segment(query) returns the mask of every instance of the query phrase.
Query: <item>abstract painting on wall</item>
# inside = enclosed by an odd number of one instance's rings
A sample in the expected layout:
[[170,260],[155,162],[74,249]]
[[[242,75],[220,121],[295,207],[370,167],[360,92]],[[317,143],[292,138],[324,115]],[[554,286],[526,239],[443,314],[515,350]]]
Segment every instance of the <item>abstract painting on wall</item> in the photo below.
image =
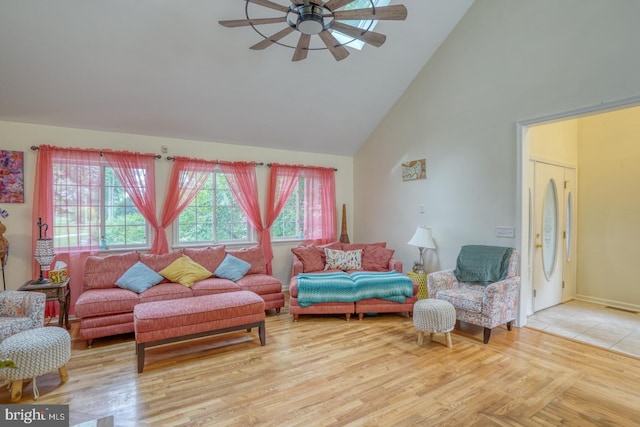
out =
[[402,164],[402,175],[403,181],[415,180],[420,179],[426,179],[426,159],[421,159],[403,163]]
[[21,151],[0,150],[0,203],[24,203],[24,192],[23,159],[24,153]]

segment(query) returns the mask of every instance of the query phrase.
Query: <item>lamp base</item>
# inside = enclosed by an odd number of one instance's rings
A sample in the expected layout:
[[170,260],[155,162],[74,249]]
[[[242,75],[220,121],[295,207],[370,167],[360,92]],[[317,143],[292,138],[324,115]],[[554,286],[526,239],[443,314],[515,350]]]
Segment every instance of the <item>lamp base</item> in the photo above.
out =
[[413,271],[416,273],[421,274],[425,274],[426,272],[424,269],[424,253],[426,248],[423,247],[419,247],[419,251],[420,257],[419,261],[414,261]]
[[46,284],[50,283],[50,280],[47,278],[45,278],[41,269],[39,278],[37,279],[32,280],[31,284]]

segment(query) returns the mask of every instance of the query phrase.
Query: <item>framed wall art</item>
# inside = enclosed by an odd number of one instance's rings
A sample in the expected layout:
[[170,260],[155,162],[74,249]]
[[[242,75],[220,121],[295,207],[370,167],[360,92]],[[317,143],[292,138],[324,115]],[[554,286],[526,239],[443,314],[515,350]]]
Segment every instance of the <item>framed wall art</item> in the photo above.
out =
[[21,151],[0,150],[0,203],[24,203],[24,179],[23,175],[24,161],[24,153]]
[[402,177],[403,181],[408,181],[422,179],[426,179],[426,159],[418,159],[420,160],[409,161],[411,162],[402,163]]

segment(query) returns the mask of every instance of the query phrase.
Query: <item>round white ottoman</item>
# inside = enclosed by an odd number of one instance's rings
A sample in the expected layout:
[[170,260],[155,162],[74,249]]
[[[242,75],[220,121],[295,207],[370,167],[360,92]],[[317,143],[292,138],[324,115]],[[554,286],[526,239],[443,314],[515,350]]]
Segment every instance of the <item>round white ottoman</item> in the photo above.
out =
[[36,377],[57,370],[61,378],[61,383],[65,383],[68,379],[66,364],[70,358],[71,352],[71,341],[69,333],[65,329],[58,327],[42,327],[21,332],[7,338],[0,343],[0,359],[12,360],[17,368],[15,369],[10,368],[0,369],[0,380],[11,381],[11,403],[20,400],[22,393],[23,380],[33,378],[33,385],[34,399],[38,399],[39,395],[36,384]]
[[447,347],[452,348],[452,342],[450,332],[454,329],[456,321],[456,314],[454,306],[447,301],[435,299],[424,299],[418,301],[414,304],[413,319],[414,326],[418,331],[418,345],[423,345],[424,333],[429,333],[432,340],[434,333],[444,333],[446,338]]

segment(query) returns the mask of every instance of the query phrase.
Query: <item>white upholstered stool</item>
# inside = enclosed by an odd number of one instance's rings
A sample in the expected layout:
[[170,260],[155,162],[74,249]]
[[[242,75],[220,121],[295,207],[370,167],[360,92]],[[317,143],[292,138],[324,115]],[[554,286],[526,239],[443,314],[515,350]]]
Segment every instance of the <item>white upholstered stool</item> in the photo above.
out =
[[14,362],[16,369],[10,368],[0,369],[0,379],[11,382],[11,403],[20,400],[22,393],[23,380],[33,378],[33,384],[34,400],[39,397],[36,382],[36,377],[57,370],[61,378],[61,383],[65,383],[68,379],[66,364],[70,358],[71,352],[71,342],[69,334],[65,329],[58,327],[42,327],[21,332],[7,338],[0,343],[0,359],[7,359]]
[[452,341],[450,332],[454,329],[456,321],[456,314],[454,306],[447,301],[434,299],[423,299],[418,301],[414,304],[413,319],[414,326],[418,331],[418,336],[417,341],[418,345],[423,345],[424,333],[429,333],[432,340],[434,333],[445,333],[446,339],[447,347],[452,347]]

